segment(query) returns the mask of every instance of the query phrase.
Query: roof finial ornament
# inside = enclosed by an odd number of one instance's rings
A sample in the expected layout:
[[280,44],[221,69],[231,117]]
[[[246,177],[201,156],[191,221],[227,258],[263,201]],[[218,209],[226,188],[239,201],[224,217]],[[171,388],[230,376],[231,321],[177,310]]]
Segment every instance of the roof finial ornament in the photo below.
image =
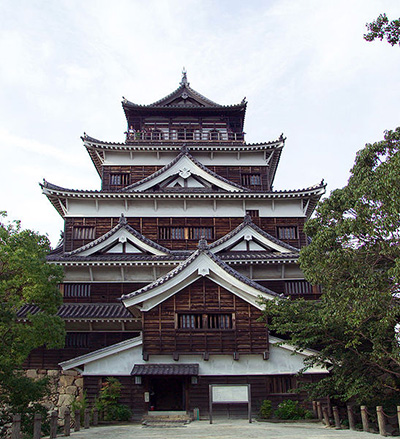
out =
[[189,84],[187,80],[187,72],[185,68],[186,67],[183,67],[182,74],[182,79],[180,83],[180,85],[187,86],[189,86]]
[[120,225],[121,224],[127,224],[127,221],[123,213],[122,212],[119,220]]
[[244,217],[244,223],[247,224],[252,223],[252,219],[250,214],[246,213]]
[[209,247],[204,235],[203,234],[200,240],[199,239],[198,248],[200,250],[207,250]]

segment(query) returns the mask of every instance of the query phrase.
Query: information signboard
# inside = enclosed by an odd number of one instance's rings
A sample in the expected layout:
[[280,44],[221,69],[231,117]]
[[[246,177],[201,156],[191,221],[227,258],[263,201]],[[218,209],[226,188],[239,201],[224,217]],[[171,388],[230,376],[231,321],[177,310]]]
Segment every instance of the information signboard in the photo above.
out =
[[212,410],[213,404],[242,404],[244,403],[248,405],[248,414],[250,424],[251,422],[251,403],[250,384],[235,384],[231,385],[225,384],[214,384],[209,386],[209,405],[210,425],[212,422]]

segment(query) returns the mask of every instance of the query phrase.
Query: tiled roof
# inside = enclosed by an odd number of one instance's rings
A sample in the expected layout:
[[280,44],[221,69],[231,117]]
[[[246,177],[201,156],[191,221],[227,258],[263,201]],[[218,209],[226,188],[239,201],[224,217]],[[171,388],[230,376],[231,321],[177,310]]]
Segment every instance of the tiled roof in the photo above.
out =
[[119,230],[123,228],[127,230],[131,234],[144,243],[162,252],[169,254],[170,250],[156,243],[137,231],[128,224],[126,218],[122,214],[119,221],[119,222],[115,227],[105,234],[91,242],[77,249],[70,252],[66,252],[64,256],[69,256],[80,253],[94,247],[103,242],[109,238],[113,235]]
[[[124,320],[133,318],[132,314],[120,303],[102,303],[98,304],[86,303],[67,303],[62,305],[58,310],[57,315],[64,319],[70,319],[77,320],[84,319],[99,320],[122,319]],[[22,319],[26,317],[28,313],[33,314],[40,312],[40,309],[35,305],[24,305],[17,313],[18,318]]]
[[[249,226],[270,241],[295,253],[298,253],[300,250],[282,241],[266,232],[254,224],[250,216],[246,215],[243,222],[238,226],[227,234],[210,244],[208,248],[212,249],[227,241],[240,232],[244,227]],[[251,254],[248,255],[251,256]]]
[[184,375],[197,376],[199,373],[199,365],[194,363],[190,364],[135,364],[131,373],[131,375],[137,375],[141,376],[148,375]]
[[143,294],[153,289],[175,277],[192,263],[203,253],[204,253],[227,273],[244,283],[264,293],[271,295],[279,296],[278,294],[243,275],[231,267],[220,258],[212,253],[204,240],[199,240],[199,248],[190,255],[186,260],[182,262],[175,268],[153,282],[134,292],[122,296],[121,299],[126,299]]
[[176,155],[178,156],[168,164],[151,175],[122,189],[119,190],[119,192],[129,192],[133,191],[136,187],[148,182],[152,180],[160,175],[164,173],[184,157],[186,157],[201,169],[208,174],[213,177],[223,182],[239,189],[244,192],[251,192],[251,190],[245,187],[235,183],[217,174],[209,169],[192,156],[188,151],[186,144],[184,144],[181,150],[180,154]]

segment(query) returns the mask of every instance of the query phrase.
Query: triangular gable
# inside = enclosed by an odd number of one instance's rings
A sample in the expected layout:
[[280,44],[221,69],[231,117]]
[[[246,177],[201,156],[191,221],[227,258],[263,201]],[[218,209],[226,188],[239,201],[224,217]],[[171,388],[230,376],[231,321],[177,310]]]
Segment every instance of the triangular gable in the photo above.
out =
[[236,295],[261,310],[263,306],[259,303],[260,297],[264,298],[268,300],[275,298],[278,294],[258,284],[235,270],[209,251],[208,245],[204,244],[205,241],[200,241],[199,248],[188,259],[159,279],[137,291],[121,297],[122,301],[126,307],[140,305],[141,311],[148,311],[202,277],[207,277],[217,284]]
[[250,216],[246,215],[242,224],[237,227],[226,235],[210,245],[210,251],[216,254],[226,252],[262,252],[288,254],[299,253],[300,250],[274,237],[261,229],[253,223]]
[[181,153],[171,162],[151,175],[140,181],[121,189],[121,192],[141,192],[155,189],[160,190],[177,189],[182,191],[189,190],[204,189],[208,191],[222,190],[229,192],[250,192],[249,188],[233,183],[210,170],[193,157],[184,147]]
[[127,224],[125,217],[121,216],[119,224],[102,236],[88,244],[81,247],[71,252],[64,254],[67,256],[75,255],[80,256],[88,256],[98,254],[105,254],[109,255],[122,254],[145,254],[149,255],[162,256],[170,254],[170,251],[166,248],[145,237]]

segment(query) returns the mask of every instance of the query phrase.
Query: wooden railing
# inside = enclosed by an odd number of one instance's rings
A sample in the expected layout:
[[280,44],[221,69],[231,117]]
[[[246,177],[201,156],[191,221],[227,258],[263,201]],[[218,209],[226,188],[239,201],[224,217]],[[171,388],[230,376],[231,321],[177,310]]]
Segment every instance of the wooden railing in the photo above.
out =
[[126,142],[151,141],[186,141],[227,142],[244,142],[245,132],[239,132],[216,131],[204,130],[191,130],[187,129],[177,130],[162,130],[164,131],[152,129],[140,131],[130,130],[126,133]]

